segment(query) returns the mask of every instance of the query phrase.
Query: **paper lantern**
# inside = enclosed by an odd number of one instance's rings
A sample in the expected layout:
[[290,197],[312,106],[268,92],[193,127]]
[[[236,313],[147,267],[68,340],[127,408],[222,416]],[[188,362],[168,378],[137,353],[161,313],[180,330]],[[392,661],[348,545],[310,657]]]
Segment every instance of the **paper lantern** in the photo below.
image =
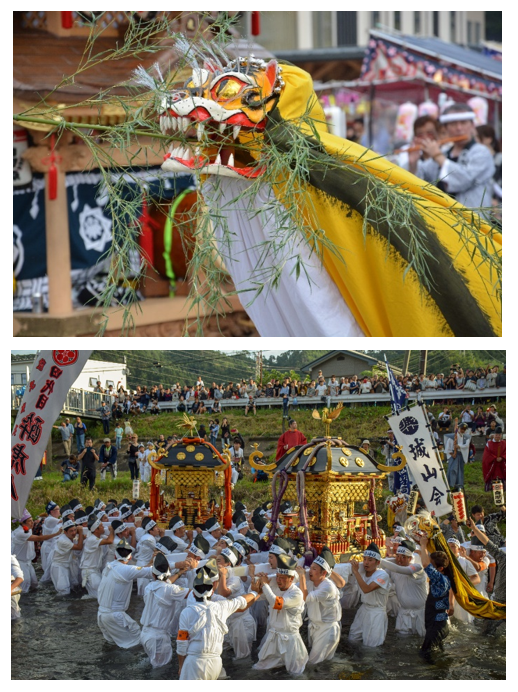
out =
[[410,102],[407,102],[400,105],[398,108],[395,133],[395,139],[398,141],[404,141],[409,142],[413,136],[413,125],[418,113],[418,109],[416,105]]
[[483,125],[487,124],[488,112],[488,103],[486,99],[482,97],[473,97],[467,101],[468,105],[472,108],[475,113],[475,126]]

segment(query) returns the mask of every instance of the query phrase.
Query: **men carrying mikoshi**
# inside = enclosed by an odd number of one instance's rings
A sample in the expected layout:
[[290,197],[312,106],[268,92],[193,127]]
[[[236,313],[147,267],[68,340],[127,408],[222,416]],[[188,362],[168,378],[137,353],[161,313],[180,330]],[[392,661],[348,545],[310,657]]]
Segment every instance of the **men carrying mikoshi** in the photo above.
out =
[[12,553],[16,558],[23,573],[23,582],[21,586],[22,593],[27,593],[31,587],[35,588],[38,586],[38,582],[34,567],[32,562],[36,555],[34,543],[49,541],[60,535],[61,531],[61,525],[56,526],[57,532],[46,535],[42,535],[36,536],[32,534],[32,530],[34,522],[29,512],[25,509],[20,520],[20,525],[12,533],[11,539],[12,547]]
[[297,561],[293,558],[286,554],[276,554],[277,566],[276,584],[270,586],[269,582],[270,578],[267,574],[260,573],[251,588],[257,587],[262,593],[261,598],[266,599],[269,605],[269,613],[268,630],[259,651],[259,660],[253,667],[257,669],[269,669],[284,666],[291,675],[298,675],[302,674],[308,660],[308,654],[299,632],[302,622],[302,614],[304,607],[304,600],[302,592],[294,583],[296,572]]
[[180,680],[216,680],[220,675],[222,668],[221,655],[224,637],[228,630],[226,623],[228,617],[239,610],[243,610],[258,597],[254,591],[230,600],[225,599],[212,602],[213,582],[204,569],[198,569],[193,585],[193,595],[196,603],[189,603],[181,613],[177,641],[177,652],[179,664]]
[[[244,584],[240,577],[233,575],[233,569],[239,562],[242,548],[237,542],[233,546],[229,546],[222,549],[220,554],[215,557],[219,573],[217,594],[230,599],[243,595],[245,591]],[[256,636],[256,623],[251,613],[247,611],[243,613],[239,612],[230,616],[228,620],[228,640],[233,648],[235,659],[242,659],[250,655],[253,642]]]
[[[153,557],[154,552],[156,549],[156,540],[161,535],[161,531],[155,521],[150,517],[145,517],[142,522],[142,527],[144,531],[144,535],[138,540],[137,566],[143,566],[149,564]],[[145,588],[150,580],[141,576],[137,580],[138,594],[142,596]]]
[[22,586],[24,579],[23,572],[15,555],[11,555],[11,620],[15,620],[21,617],[21,611],[19,605],[19,601],[22,590],[21,586]]
[[395,631],[403,634],[414,634],[425,635],[425,605],[428,593],[426,575],[421,564],[413,562],[415,545],[410,539],[404,539],[396,549],[396,558],[382,559],[380,563],[381,567],[388,572],[395,586],[399,606],[396,622]]
[[186,551],[192,541],[192,530],[190,537],[182,519],[178,514],[169,521],[169,529],[164,532],[164,535],[171,538],[175,543],[179,551]]
[[[68,595],[73,584],[72,569],[72,561],[73,551],[81,551],[83,546],[83,541],[84,535],[82,526],[79,527],[79,532],[74,520],[67,518],[73,514],[64,519],[62,526],[63,533],[59,537],[56,544],[52,560],[51,571],[51,575],[52,581],[56,590],[59,595]],[[77,543],[75,540],[77,535]]]
[[103,552],[102,547],[113,543],[115,537],[113,524],[110,525],[109,534],[108,538],[103,538],[104,534],[104,526],[99,517],[94,512],[88,519],[88,528],[89,532],[85,540],[80,564],[82,577],[82,586],[86,588],[89,596],[93,598],[97,598],[98,587],[101,581],[101,568],[103,560]]
[[362,641],[365,646],[376,647],[384,643],[387,631],[388,621],[386,610],[390,583],[389,574],[380,568],[381,555],[378,546],[372,542],[363,553],[363,562],[361,566],[355,561],[351,561],[351,569],[361,591],[361,605],[357,612],[349,632],[349,639],[353,641]]
[[98,600],[99,604],[97,621],[103,635],[108,642],[117,644],[120,648],[128,648],[140,644],[140,626],[126,613],[130,600],[133,581],[139,577],[152,578],[151,559],[148,566],[139,567],[127,564],[131,557],[133,550],[132,546],[125,540],[121,540],[117,545],[115,551],[115,561],[108,563],[104,569],[98,591]]
[[329,578],[335,565],[335,560],[330,550],[325,546],[318,557],[312,563],[309,570],[309,578],[315,588],[308,594],[304,567],[298,566],[296,570],[299,576],[299,585],[305,599],[309,621],[308,628],[308,642],[311,647],[308,662],[313,664],[332,659],[340,640],[342,611],[339,600],[340,594],[334,583]]
[[187,560],[182,568],[172,577],[168,561],[164,554],[160,552],[154,558],[152,569],[153,576],[152,580],[146,587],[144,593],[144,608],[140,621],[143,628],[140,637],[140,641],[150,660],[151,666],[156,667],[164,666],[172,660],[172,652],[170,628],[175,611],[176,602],[187,597],[189,590],[173,583],[192,566]]

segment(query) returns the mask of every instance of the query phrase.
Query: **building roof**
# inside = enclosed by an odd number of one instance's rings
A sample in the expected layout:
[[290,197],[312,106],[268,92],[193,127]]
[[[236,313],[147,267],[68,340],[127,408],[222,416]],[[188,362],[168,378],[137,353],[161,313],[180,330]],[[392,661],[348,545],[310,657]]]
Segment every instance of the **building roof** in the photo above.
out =
[[502,80],[502,63],[480,52],[469,49],[454,43],[447,42],[435,37],[420,37],[408,35],[396,35],[372,29],[369,33],[373,36],[409,49],[450,63],[459,67],[469,69],[494,79]]
[[369,364],[374,365],[378,364],[380,362],[377,359],[360,352],[351,350],[337,350],[335,351],[331,351],[306,365],[301,368],[302,372],[309,372],[313,368],[322,363],[328,360],[338,354],[343,354],[351,356],[359,359],[364,361]]

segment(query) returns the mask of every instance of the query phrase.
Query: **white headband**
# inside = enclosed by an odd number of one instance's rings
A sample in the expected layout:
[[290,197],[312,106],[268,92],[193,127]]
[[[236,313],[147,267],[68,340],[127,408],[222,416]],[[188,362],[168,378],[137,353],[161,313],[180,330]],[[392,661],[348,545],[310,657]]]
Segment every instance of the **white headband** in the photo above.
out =
[[236,555],[228,548],[224,548],[221,552],[221,554],[226,556],[230,561],[232,563],[232,567],[236,565],[238,559]]
[[218,524],[220,523],[216,523],[215,525],[207,529],[208,532],[211,533],[216,530],[220,529],[222,527]]
[[322,567],[326,572],[330,574],[332,570],[331,566],[325,561],[325,559],[320,556],[318,556],[314,561],[314,563]]
[[469,549],[471,551],[477,551],[486,552],[486,548],[483,546],[476,545],[470,544]]
[[198,592],[194,586],[193,588],[193,593],[200,598],[202,598],[205,600],[212,596],[213,592],[213,589],[210,590],[203,593]]
[[276,545],[272,544],[273,545],[269,548],[269,552],[277,555],[282,554],[286,554],[286,551],[280,547]]
[[286,575],[290,576],[295,577],[296,575],[297,574],[295,570],[293,570],[282,568],[278,568],[277,570],[277,574]]
[[451,543],[457,545],[455,546],[460,547],[461,544],[460,544],[459,540],[453,537],[447,539],[447,543]]
[[175,531],[184,526],[185,526],[184,522],[181,520],[177,522],[170,528],[170,530]]
[[405,547],[400,545],[397,549],[396,553],[402,555],[409,556],[407,557],[412,557],[414,553]]
[[65,521],[62,526],[63,530],[67,530],[67,529],[76,525],[74,521],[70,520],[66,521]]
[[445,114],[440,116],[439,120],[441,124],[452,122],[467,120],[475,120],[475,113],[472,111],[459,111]]
[[203,558],[205,555],[205,553],[193,543],[189,548],[188,551],[192,554],[197,557]]
[[122,532],[126,529],[126,525],[123,523],[121,526],[114,530],[114,533],[117,535]]
[[101,524],[101,520],[98,516],[97,519],[94,521],[89,530],[90,530],[92,534]]
[[378,553],[372,550],[365,550],[363,554],[364,557],[371,557],[379,561],[381,560],[381,557],[380,553]]
[[154,528],[157,525],[152,518],[146,526],[144,530],[146,532]]
[[[247,521],[243,521],[243,522],[238,525],[237,524],[236,530],[238,530],[238,531],[244,528],[248,528],[248,523]],[[219,529],[219,524],[218,527]]]

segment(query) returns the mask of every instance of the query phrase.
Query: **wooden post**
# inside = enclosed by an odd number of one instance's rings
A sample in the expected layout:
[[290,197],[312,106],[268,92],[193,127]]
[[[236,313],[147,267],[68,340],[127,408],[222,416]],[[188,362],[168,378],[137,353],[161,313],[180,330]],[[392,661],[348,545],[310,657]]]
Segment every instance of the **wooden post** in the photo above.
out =
[[59,316],[68,314],[72,312],[71,263],[67,195],[65,180],[65,174],[57,165],[57,198],[49,201],[49,174],[45,173],[45,210],[46,232],[46,251],[49,301],[49,315]]

